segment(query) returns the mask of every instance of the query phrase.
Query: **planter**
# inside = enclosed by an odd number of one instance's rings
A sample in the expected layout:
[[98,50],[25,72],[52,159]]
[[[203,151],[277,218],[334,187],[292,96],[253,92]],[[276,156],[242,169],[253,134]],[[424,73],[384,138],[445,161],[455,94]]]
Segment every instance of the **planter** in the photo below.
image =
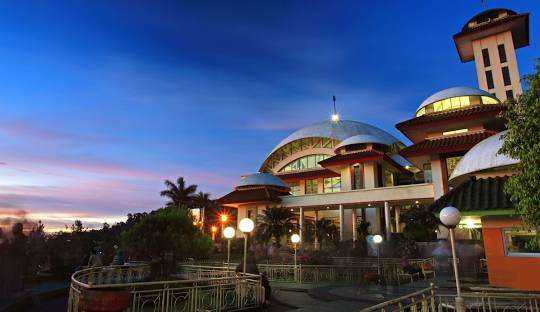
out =
[[79,301],[79,308],[86,312],[120,312],[130,307],[132,300],[132,294],[128,291],[100,290],[84,290],[81,295]]

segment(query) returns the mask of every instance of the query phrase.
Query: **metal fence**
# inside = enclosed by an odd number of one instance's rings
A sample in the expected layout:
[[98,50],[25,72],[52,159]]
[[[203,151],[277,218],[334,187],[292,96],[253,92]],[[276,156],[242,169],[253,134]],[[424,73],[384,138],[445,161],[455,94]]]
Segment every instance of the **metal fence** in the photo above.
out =
[[[498,292],[492,289],[490,291],[461,293],[467,311],[483,311],[481,312],[508,311],[540,312],[540,294],[531,293],[507,292]],[[405,311],[416,312],[436,312],[455,311],[455,294],[440,294],[436,293],[436,288],[432,283],[429,287],[407,295],[384,302],[361,310],[361,312],[369,312],[376,311],[385,312],[396,311],[401,312]]]
[[154,282],[144,281],[149,275],[149,266],[121,267],[103,267],[84,270],[73,274],[68,303],[68,312],[82,312],[80,301],[85,292],[92,291],[118,291],[129,292],[131,297],[131,307],[124,311],[132,312],[153,311],[157,312],[182,311],[225,311],[250,309],[260,307],[264,300],[264,289],[259,275],[235,273],[229,270],[209,267],[185,267],[179,275],[191,278],[169,281],[158,281]]

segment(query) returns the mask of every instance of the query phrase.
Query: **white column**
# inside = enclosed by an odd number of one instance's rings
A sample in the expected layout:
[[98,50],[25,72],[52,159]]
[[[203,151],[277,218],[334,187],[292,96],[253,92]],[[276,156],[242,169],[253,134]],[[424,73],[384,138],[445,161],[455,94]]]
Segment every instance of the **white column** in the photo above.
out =
[[394,207],[395,214],[395,218],[396,232],[399,233],[401,232],[400,223],[400,213],[401,211],[400,206],[395,206],[397,207]]
[[344,219],[344,209],[342,204],[340,204],[339,207],[339,221],[340,227],[339,231],[340,237],[340,241],[343,241],[344,237],[344,228],[345,224]]
[[300,216],[299,221],[300,230],[298,231],[300,232],[299,234],[301,238],[301,241],[305,240],[304,239],[303,235],[304,231],[304,209],[305,208],[301,207],[299,209]]
[[384,206],[385,224],[386,236],[387,240],[390,240],[391,232],[391,221],[390,206],[389,202],[384,202]]
[[352,238],[353,242],[355,242],[357,238],[357,231],[356,226],[357,228],[356,219],[356,208],[353,208],[352,211],[351,215],[352,221],[351,219],[352,229]]
[[314,241],[314,248],[315,250],[319,250],[320,244],[318,240],[317,233],[317,228],[318,214],[318,210],[315,210],[315,225],[314,229],[315,231],[314,236],[315,234]]

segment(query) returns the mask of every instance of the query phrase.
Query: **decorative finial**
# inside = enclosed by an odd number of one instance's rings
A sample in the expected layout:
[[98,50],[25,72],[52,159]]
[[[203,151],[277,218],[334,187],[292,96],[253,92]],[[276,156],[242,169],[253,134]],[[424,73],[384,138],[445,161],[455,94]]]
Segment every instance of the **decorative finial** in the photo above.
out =
[[333,104],[333,112],[331,116],[332,123],[333,122],[338,122],[339,120],[339,116],[336,109],[336,96],[334,95],[332,96]]

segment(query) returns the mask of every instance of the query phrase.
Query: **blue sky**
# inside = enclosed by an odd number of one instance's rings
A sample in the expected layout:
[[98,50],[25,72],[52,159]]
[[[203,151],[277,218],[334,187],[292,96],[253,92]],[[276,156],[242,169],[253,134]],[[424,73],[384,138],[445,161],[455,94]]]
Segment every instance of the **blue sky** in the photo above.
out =
[[379,1],[310,2],[274,1],[169,1],[107,1],[3,2],[0,6],[0,214],[11,215],[28,212],[28,217],[44,219],[50,227],[57,227],[78,217],[90,225],[106,220],[113,221],[128,213],[159,208],[162,203],[159,193],[163,179],[181,176],[217,197],[230,190],[240,175],[256,171],[267,153],[285,136],[298,127],[329,118],[332,96],[336,94],[341,117],[376,125],[407,141],[394,127],[395,123],[410,118],[421,100],[438,90],[457,85],[477,86],[473,62],[461,64],[451,38],[471,16],[487,8],[507,7],[518,12],[531,12],[530,29],[531,46],[518,50],[520,74],[531,73],[535,57],[540,56],[538,42],[540,4],[536,1],[462,1]]

